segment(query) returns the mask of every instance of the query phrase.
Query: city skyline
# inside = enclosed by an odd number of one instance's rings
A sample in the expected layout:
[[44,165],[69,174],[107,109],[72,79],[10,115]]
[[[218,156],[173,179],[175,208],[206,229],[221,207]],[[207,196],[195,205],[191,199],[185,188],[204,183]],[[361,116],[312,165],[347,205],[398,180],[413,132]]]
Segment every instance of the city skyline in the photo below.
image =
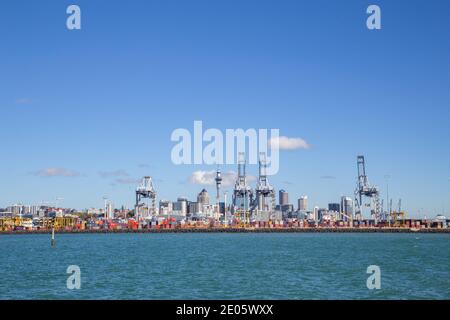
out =
[[[0,63],[0,105],[2,153],[0,172],[0,208],[16,203],[36,204],[62,197],[61,206],[79,208],[101,207],[105,194],[118,206],[133,207],[135,190],[140,179],[147,174],[153,177],[159,200],[185,196],[193,200],[203,187],[214,195],[211,174],[217,166],[198,165],[176,166],[170,161],[171,133],[178,128],[191,128],[194,121],[201,120],[206,126],[221,129],[277,128],[284,137],[303,140],[305,144],[293,150],[280,150],[280,173],[268,178],[277,191],[287,189],[294,205],[300,196],[307,195],[310,207],[338,202],[341,196],[354,197],[357,176],[356,156],[363,153],[367,159],[367,173],[371,183],[381,188],[381,199],[387,199],[387,186],[395,205],[400,197],[409,216],[448,214],[450,207],[450,155],[448,126],[450,98],[446,85],[450,79],[450,55],[449,32],[445,22],[450,3],[437,0],[440,11],[420,1],[414,9],[399,2],[377,1],[383,11],[383,28],[378,32],[369,32],[365,26],[367,2],[354,0],[343,3],[324,2],[306,3],[245,2],[231,2],[176,4],[136,1],[132,4],[77,1],[82,9],[83,27],[78,31],[68,31],[65,27],[67,1],[30,3],[23,1],[8,2],[0,13],[3,47]],[[222,166],[225,190],[230,191],[237,165]],[[248,175],[258,176],[257,165],[248,166]],[[14,35],[4,31],[15,29]]]
[[[336,213],[341,212],[354,214],[356,209],[356,201],[354,195],[342,195],[337,199],[331,199],[326,203],[310,203],[308,194],[304,194],[299,196],[293,195],[289,196],[289,191],[284,189],[275,190],[278,196],[275,195],[276,202],[279,206],[278,210],[285,212],[303,212],[301,211],[314,212],[317,210],[325,210]],[[43,201],[40,203],[26,203],[22,202],[12,203],[0,209],[6,209],[6,212],[15,212],[18,214],[17,208],[28,208],[30,212],[20,212],[23,214],[29,214],[42,208],[51,208],[69,210],[77,212],[85,212],[93,209],[102,211],[107,210],[119,209],[134,210],[133,206],[129,207],[123,204],[114,203],[116,202],[105,195],[102,198],[104,206],[78,207],[67,207],[60,205],[65,199],[58,197],[50,201]],[[211,184],[196,184],[202,187],[201,191],[192,198],[178,195],[175,199],[165,198],[156,198],[160,212],[162,207],[169,203],[175,205],[175,203],[181,199],[185,200],[189,203],[197,203],[199,198],[206,192],[208,199],[205,204],[215,205],[217,200],[216,193],[208,191],[208,187],[216,189],[216,184],[215,179],[211,178]],[[399,211],[401,206],[402,198],[395,199],[390,198],[390,202],[387,206],[384,199],[380,198],[382,212],[395,211]],[[232,194],[234,190],[227,188],[223,189],[221,188],[219,201],[229,208],[233,207],[231,197],[225,200],[227,196]],[[412,218],[431,218],[434,212],[427,210],[422,210],[410,216]],[[370,218],[370,212],[363,208],[363,218]],[[249,176],[250,186],[253,190],[252,181],[257,181],[257,177]],[[441,212],[436,212],[436,216],[445,214],[444,210]],[[233,176],[233,184],[238,176]],[[15,206],[17,210],[7,210]],[[210,202],[208,194],[212,194]],[[218,171],[214,171],[214,178]],[[350,204],[344,203],[346,201],[350,201]],[[141,183],[143,181],[136,181]],[[351,206],[347,208],[347,205]]]

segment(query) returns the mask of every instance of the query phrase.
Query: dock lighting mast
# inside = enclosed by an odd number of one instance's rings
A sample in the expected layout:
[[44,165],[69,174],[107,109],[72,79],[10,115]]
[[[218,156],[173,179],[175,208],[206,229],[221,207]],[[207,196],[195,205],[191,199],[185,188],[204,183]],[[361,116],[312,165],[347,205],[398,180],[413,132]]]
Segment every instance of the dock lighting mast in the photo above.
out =
[[365,165],[365,160],[364,156],[357,156],[358,180],[357,187],[355,191],[355,204],[356,210],[355,215],[356,219],[362,219],[362,215],[363,197],[369,198],[370,202],[367,206],[370,207],[371,213],[372,218],[376,221],[381,218],[381,212],[379,196],[380,194],[378,187],[370,185],[366,174]]
[[228,193],[226,190],[224,193],[224,220],[226,224],[227,222],[227,201]]
[[[259,176],[258,181],[255,192],[256,194],[256,202],[253,206],[257,208],[257,211],[266,211],[273,210],[275,206],[275,192],[274,188],[270,184],[268,180],[266,170],[267,166],[266,153],[261,152],[259,158]],[[270,205],[265,201],[270,198]]]
[[65,199],[61,197],[57,197],[55,200],[55,204],[56,208],[60,208],[59,207],[60,200],[61,201]]
[[220,191],[222,183],[223,178],[222,180],[221,172],[219,168],[217,168],[215,181],[216,183],[216,193],[217,191],[216,197],[217,213],[220,214]]
[[104,204],[104,220],[107,220],[108,218],[108,198],[107,196],[103,196]]
[[233,210],[241,219],[248,220],[250,205],[253,201],[253,192],[251,188],[247,183],[246,172],[246,167],[245,154],[242,152],[240,152],[238,162],[238,176],[235,185],[233,195]]
[[145,206],[145,203],[141,203],[142,199],[148,199],[152,201],[151,207],[147,204],[148,211],[147,215],[152,215],[156,213],[156,192],[153,186],[152,179],[150,176],[145,176],[142,180],[141,184],[137,187],[136,192],[135,218],[139,223],[140,219],[140,208]]

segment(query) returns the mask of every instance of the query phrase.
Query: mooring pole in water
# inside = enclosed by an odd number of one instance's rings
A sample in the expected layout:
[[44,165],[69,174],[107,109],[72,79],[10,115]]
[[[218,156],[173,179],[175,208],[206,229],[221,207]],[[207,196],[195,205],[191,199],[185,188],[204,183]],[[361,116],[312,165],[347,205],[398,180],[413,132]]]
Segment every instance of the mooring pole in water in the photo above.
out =
[[54,224],[52,227],[52,233],[51,242],[51,246],[55,246],[55,233]]

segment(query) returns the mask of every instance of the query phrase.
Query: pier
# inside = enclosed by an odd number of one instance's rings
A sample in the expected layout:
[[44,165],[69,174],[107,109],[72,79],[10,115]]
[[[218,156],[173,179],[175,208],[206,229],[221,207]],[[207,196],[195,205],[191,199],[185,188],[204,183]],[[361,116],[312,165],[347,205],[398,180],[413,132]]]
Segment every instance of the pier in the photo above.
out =
[[[127,233],[142,234],[146,233],[150,234],[177,233],[416,233],[429,234],[433,233],[438,234],[450,234],[450,229],[428,228],[421,229],[405,228],[325,228],[319,227],[321,228],[186,228],[164,229],[125,229],[119,230],[115,229],[69,230],[60,230],[56,232],[59,234],[120,234]],[[0,235],[7,235],[14,234],[18,235],[33,234],[51,234],[52,230],[31,230],[29,231],[19,230],[13,231],[0,231]]]

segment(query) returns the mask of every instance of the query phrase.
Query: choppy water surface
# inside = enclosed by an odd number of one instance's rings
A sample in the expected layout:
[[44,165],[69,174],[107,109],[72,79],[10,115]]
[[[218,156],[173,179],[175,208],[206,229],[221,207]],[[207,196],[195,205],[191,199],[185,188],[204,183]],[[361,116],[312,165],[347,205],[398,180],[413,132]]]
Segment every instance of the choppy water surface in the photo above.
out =
[[[0,283],[0,299],[450,299],[450,234],[294,234],[71,234],[57,235],[57,247],[51,248],[49,235],[0,235],[0,268],[2,275]],[[378,265],[381,269],[382,290],[372,291],[367,289],[366,282],[368,276],[366,272],[369,265]],[[81,290],[69,290],[65,284],[69,275],[65,273],[69,265],[78,265],[81,270]]]

